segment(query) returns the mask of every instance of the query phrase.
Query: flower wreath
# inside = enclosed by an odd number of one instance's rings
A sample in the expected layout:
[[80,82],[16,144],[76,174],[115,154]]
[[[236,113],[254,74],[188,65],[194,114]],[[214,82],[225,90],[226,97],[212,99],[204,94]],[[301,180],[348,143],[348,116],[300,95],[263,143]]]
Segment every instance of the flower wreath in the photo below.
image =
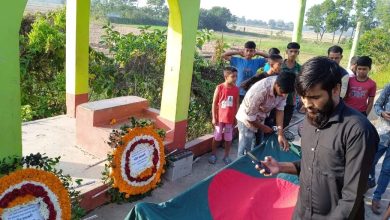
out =
[[116,147],[112,155],[113,156],[112,160],[110,177],[113,179],[113,187],[118,189],[121,193],[125,193],[127,199],[132,195],[136,195],[145,193],[155,188],[160,181],[161,175],[164,171],[163,167],[165,163],[164,146],[162,140],[151,125],[146,127],[136,127],[132,129],[128,129],[128,133],[123,136],[118,147]]
[[[23,157],[14,156],[14,157],[3,158],[0,162],[0,219],[7,219],[11,217],[22,217],[17,215],[21,213],[28,214],[32,214],[28,211],[34,211],[31,213],[39,214],[43,219],[47,220],[78,219],[85,214],[84,210],[80,207],[79,200],[79,196],[80,192],[75,190],[71,186],[73,182],[72,178],[68,175],[64,175],[62,171],[53,167],[59,162],[60,157],[50,158],[39,153],[33,154]],[[80,185],[81,180],[76,180],[77,185]]]
[[57,219],[71,219],[71,203],[67,191],[58,177],[51,173],[46,171],[28,168],[29,169],[24,169],[18,170],[0,179],[0,219],[5,219],[4,216],[17,209],[23,206],[31,204],[39,204],[40,213],[44,219],[54,220]]

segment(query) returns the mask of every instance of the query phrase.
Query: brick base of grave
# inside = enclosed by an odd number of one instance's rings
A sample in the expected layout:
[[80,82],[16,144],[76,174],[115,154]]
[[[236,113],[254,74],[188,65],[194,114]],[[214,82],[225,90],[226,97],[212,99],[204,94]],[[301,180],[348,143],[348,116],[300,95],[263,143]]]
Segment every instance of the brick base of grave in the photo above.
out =
[[[116,98],[85,103],[77,106],[76,119],[76,144],[84,150],[89,153],[103,159],[107,157],[107,153],[111,152],[111,149],[107,143],[110,132],[114,129],[119,129],[123,124],[128,123],[130,117],[151,119],[155,124],[157,128],[163,128],[166,132],[164,143],[166,154],[176,149],[188,149],[192,151],[195,157],[210,152],[213,135],[206,135],[186,143],[186,139],[187,121],[172,122],[159,116],[159,110],[149,107],[148,100],[134,96],[125,96]],[[95,185],[82,194],[81,206],[88,211],[89,211],[110,201],[109,196],[105,193],[109,187],[101,183]],[[111,123],[114,118],[117,123],[113,124]]]

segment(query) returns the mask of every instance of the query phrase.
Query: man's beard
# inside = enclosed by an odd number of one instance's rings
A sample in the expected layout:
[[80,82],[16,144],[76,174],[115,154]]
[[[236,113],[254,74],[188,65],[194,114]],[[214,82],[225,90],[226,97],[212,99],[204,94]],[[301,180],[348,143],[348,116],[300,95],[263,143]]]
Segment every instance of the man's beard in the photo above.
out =
[[324,126],[328,121],[333,111],[334,105],[334,103],[332,99],[330,97],[329,99],[322,109],[313,108],[307,109],[311,111],[311,113],[308,111],[306,115],[309,122],[309,123],[318,128],[320,128]]

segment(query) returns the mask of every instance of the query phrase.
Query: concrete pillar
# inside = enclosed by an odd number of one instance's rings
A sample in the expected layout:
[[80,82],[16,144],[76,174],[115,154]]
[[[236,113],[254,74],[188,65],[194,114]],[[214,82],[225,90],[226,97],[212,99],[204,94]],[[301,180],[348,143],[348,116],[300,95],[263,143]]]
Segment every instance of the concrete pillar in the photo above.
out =
[[168,0],[169,9],[170,9],[168,30],[167,49],[166,60],[161,109],[159,118],[166,123],[171,124],[175,130],[173,137],[173,142],[172,146],[180,148],[184,146],[186,139],[186,132],[190,95],[195,47],[200,5],[200,0]]
[[350,54],[348,65],[348,69],[350,69],[350,62],[353,56],[355,56],[357,49],[358,44],[361,30],[361,23],[362,22],[358,21],[356,27],[355,33],[354,36],[353,43]]
[[88,102],[88,76],[89,54],[89,24],[90,4],[90,0],[68,0],[66,7],[66,97],[67,115],[71,117],[76,117],[76,107],[80,104]]
[[302,32],[304,20],[306,4],[306,0],[298,0],[298,14],[297,19],[294,25],[294,29],[292,39],[293,42],[296,42],[301,43],[302,37]]
[[19,0],[15,1],[2,1],[0,4],[0,25],[1,29],[0,40],[0,93],[0,98],[1,102],[0,109],[0,160],[8,156],[16,155],[21,157],[22,153],[21,130],[21,106],[20,83],[20,72],[19,49],[19,32],[23,14],[27,1],[28,0]]

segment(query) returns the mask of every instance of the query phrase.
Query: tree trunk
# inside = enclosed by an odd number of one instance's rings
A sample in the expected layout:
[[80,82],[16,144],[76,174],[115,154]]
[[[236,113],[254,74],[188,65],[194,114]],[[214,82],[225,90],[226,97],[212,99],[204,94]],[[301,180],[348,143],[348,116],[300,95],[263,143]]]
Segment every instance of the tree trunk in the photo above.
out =
[[318,38],[319,34],[317,31],[316,35],[316,39],[318,42]]
[[321,34],[320,32],[320,41],[321,43],[325,32],[324,30]]
[[343,35],[344,30],[342,28],[341,33],[338,40],[338,45],[340,43],[342,35]]
[[336,32],[333,32],[332,45],[334,43],[335,33]]

